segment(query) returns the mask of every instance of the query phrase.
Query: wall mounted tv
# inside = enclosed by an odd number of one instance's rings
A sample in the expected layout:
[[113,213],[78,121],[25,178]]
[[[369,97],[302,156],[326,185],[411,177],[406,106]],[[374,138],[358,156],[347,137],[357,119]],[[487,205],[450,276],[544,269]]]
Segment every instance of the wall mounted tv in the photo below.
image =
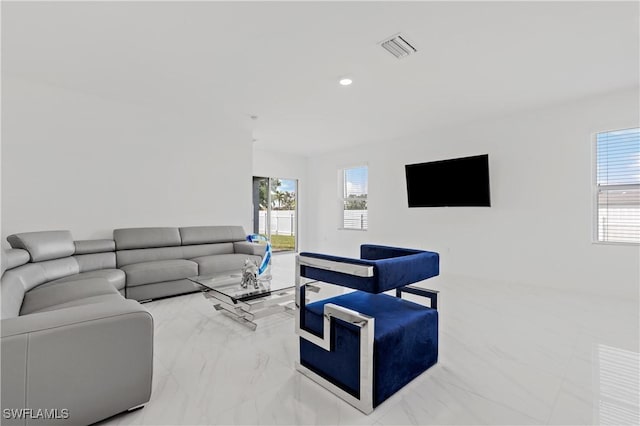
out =
[[410,164],[405,166],[409,207],[476,206],[490,207],[490,198],[489,171],[488,154],[482,155],[416,164]]

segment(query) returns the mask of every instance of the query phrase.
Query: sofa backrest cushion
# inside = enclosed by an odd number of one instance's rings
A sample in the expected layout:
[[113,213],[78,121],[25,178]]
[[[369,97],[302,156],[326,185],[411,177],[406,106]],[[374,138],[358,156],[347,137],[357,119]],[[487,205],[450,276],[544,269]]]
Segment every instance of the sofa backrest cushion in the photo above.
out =
[[25,264],[29,262],[30,258],[29,254],[26,250],[20,249],[8,249],[3,251],[2,257],[2,261],[1,270],[2,274],[5,270],[14,268]]
[[163,247],[159,248],[140,249],[126,250],[118,250],[116,253],[116,264],[118,268],[122,267],[129,264],[147,262],[161,260],[180,259],[182,254],[181,247]]
[[208,244],[182,246],[183,256],[181,256],[185,259],[190,259],[203,256],[225,254],[234,254],[234,247],[232,242],[224,242],[226,243]]
[[8,236],[7,239],[12,248],[16,248],[23,249],[29,252],[31,261],[38,262],[71,256],[75,250],[73,239],[69,231],[64,230],[62,231],[49,231],[31,232],[15,234]]
[[79,273],[105,269],[112,269],[116,268],[116,255],[113,251],[108,253],[96,253],[76,255],[72,257],[77,261],[79,268]]
[[178,228],[168,227],[156,227],[154,228],[135,228],[115,229],[113,234],[117,250],[124,250],[150,248],[165,247],[180,246],[181,242],[180,234]]
[[77,274],[81,271],[78,263],[74,257],[67,257],[62,259],[57,259],[35,263],[28,263],[10,270],[5,271],[0,282],[2,297],[1,307],[2,311],[2,319],[16,316],[19,314],[24,295],[28,291],[46,282]]
[[115,241],[111,239],[95,239],[93,240],[80,240],[74,241],[76,255],[99,253],[108,252],[115,252]]
[[204,244],[228,242],[241,241],[245,240],[246,235],[242,226],[196,226],[194,227],[183,227],[179,228],[180,234],[182,241],[182,245],[189,245]]
[[120,250],[116,252],[118,268],[130,264],[162,260],[181,259],[189,259],[203,256],[219,254],[231,254],[234,252],[233,243],[228,243],[195,245],[189,246],[152,248],[148,249],[124,250]]

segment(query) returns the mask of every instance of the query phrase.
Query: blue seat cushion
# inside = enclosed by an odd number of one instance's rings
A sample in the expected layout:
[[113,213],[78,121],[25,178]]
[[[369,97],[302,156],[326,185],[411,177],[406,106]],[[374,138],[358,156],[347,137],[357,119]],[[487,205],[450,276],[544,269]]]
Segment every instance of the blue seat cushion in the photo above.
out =
[[[438,354],[438,311],[406,300],[382,294],[373,294],[358,291],[306,305],[301,327],[322,338],[324,305],[329,302],[375,318],[374,343],[374,406],[378,405],[437,362]],[[359,328],[335,318],[332,322],[332,351],[326,351],[300,337],[300,363],[354,396],[359,397],[360,343]]]
[[362,277],[301,265],[301,276],[320,281],[339,285],[372,293],[380,293],[427,279],[439,275],[439,257],[438,253],[420,250],[366,244],[361,246],[361,259],[355,259],[316,253],[302,252],[299,256],[372,267],[374,272],[373,277]]

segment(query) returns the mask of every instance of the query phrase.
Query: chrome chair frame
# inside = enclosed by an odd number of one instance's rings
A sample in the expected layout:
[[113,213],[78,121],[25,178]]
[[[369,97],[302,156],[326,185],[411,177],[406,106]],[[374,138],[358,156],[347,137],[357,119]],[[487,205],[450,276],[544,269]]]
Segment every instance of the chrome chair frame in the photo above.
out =
[[[306,286],[311,291],[317,292],[318,288],[308,283],[302,283],[305,278],[301,276],[300,267],[305,266],[348,274],[363,277],[374,277],[374,270],[373,266],[358,265],[308,257],[297,255],[295,271],[295,329],[298,336],[322,348],[327,351],[331,351],[331,322],[333,318],[341,320],[360,328],[360,380],[359,399],[301,364],[299,349],[295,366],[298,371],[364,413],[369,414],[374,411],[373,400],[373,369],[375,318],[365,315],[353,310],[329,303],[324,305],[323,317],[323,338],[319,337],[301,327],[306,304]],[[402,291],[430,298],[432,309],[437,309],[437,291],[424,289],[413,286],[405,286],[396,290],[396,297],[401,297]]]

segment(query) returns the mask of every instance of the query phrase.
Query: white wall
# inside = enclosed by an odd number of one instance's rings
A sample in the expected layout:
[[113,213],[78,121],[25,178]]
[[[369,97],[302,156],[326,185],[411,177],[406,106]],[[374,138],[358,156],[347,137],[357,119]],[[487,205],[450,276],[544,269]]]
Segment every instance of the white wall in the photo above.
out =
[[298,250],[305,250],[307,243],[307,214],[307,206],[309,198],[307,182],[307,172],[308,162],[307,157],[285,153],[263,150],[259,148],[260,141],[254,143],[253,156],[253,175],[261,177],[273,177],[298,180]]
[[252,151],[250,130],[229,126],[229,120],[212,113],[208,116],[135,106],[79,93],[14,79],[3,81],[2,108],[2,240],[11,233],[52,229],[69,229],[76,239],[111,237],[112,229],[120,227],[206,225],[239,224],[249,230],[251,223],[251,161]]
[[[382,144],[355,148],[311,159],[308,172],[310,199],[307,207],[309,228],[309,249],[352,256],[357,254],[359,244],[367,242],[423,248],[440,252],[442,274],[453,274],[572,290],[582,290],[602,294],[637,298],[640,279],[640,249],[636,246],[592,244],[593,214],[592,198],[593,132],[639,126],[638,90],[633,90],[515,115],[498,120],[452,127]],[[404,164],[459,157],[486,153],[490,158],[492,208],[407,208]],[[338,231],[337,196],[337,168],[367,162],[369,166],[369,231]]]

